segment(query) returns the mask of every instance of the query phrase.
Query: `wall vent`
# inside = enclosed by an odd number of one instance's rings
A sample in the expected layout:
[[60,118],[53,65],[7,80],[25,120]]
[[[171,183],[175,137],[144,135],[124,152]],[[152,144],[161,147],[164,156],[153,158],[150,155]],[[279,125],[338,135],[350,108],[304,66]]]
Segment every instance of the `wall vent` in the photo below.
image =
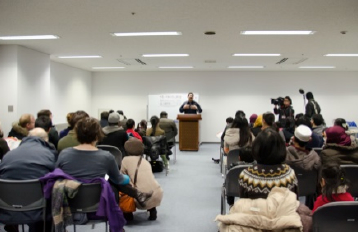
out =
[[148,65],[145,62],[138,58],[132,58],[130,59],[117,59],[118,62],[122,64],[127,66],[136,65]]
[[287,61],[288,59],[289,58],[284,58],[282,59],[275,64],[281,64]]

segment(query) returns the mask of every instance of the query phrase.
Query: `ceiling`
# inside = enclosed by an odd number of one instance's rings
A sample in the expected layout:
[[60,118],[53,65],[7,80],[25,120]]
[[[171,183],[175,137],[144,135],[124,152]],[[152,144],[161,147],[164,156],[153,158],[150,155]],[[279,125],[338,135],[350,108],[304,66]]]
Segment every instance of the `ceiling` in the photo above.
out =
[[[262,65],[266,67],[259,71],[307,71],[298,66],[337,66],[332,71],[358,71],[358,57],[324,57],[328,53],[358,53],[358,0],[186,0],[40,0],[0,0],[0,36],[17,35],[36,35],[51,34],[58,35],[61,39],[53,40],[0,41],[0,44],[15,44],[24,46],[50,55],[51,60],[86,70],[95,71],[91,67],[104,67],[123,66],[127,68],[117,71],[159,71],[158,66],[195,66],[189,71],[234,71],[227,66],[250,65]],[[312,35],[272,35],[260,36],[239,34],[244,30],[312,30],[317,32]],[[179,36],[121,37],[110,36],[114,32],[142,32],[144,31],[179,31],[183,34]],[[141,56],[148,53],[188,53],[190,57],[164,58],[146,58]],[[280,53],[281,57],[233,57],[233,53]],[[98,59],[58,59],[62,55],[99,55],[103,57]],[[130,65],[122,65],[117,59],[126,60]],[[204,35],[205,31],[215,31],[216,35]],[[138,58],[147,64],[143,66],[134,60]],[[283,58],[289,58],[284,63],[275,64]]]

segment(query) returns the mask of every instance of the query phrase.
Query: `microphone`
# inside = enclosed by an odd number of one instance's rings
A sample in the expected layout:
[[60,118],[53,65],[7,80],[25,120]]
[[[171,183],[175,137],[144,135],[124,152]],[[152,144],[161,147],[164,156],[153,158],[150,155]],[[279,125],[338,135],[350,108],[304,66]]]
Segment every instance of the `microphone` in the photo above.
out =
[[305,92],[303,89],[299,89],[299,93],[302,94],[306,93]]

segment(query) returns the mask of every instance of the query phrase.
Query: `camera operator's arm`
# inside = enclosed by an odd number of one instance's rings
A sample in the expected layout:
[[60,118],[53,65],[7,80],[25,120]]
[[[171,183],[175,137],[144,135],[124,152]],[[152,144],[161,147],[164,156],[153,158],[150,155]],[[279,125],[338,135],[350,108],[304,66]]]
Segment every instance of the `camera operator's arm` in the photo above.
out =
[[277,106],[276,104],[274,109],[273,110],[275,115],[276,113],[276,115],[280,113],[280,109],[277,108]]

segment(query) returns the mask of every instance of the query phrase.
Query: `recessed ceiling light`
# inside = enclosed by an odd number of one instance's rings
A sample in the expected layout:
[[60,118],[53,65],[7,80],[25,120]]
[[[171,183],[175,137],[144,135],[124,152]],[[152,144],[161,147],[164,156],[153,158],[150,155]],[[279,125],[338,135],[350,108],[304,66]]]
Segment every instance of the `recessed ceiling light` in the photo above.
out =
[[126,67],[92,67],[92,69],[121,69]]
[[310,35],[315,33],[315,31],[241,31],[240,34],[247,35]]
[[142,57],[185,57],[189,56],[189,54],[143,54]]
[[334,66],[301,66],[298,68],[307,69],[325,69],[326,68],[330,69],[337,68]]
[[161,66],[157,68],[164,69],[190,69],[194,67],[192,66]]
[[233,56],[246,56],[244,57],[251,56],[281,56],[281,54],[233,54]]
[[357,57],[358,55],[358,54],[327,54],[323,56],[338,57]]
[[233,69],[237,69],[235,68],[242,69],[257,69],[264,68],[264,66],[228,66],[228,68]]
[[116,36],[155,36],[172,35],[182,35],[182,33],[181,32],[171,31],[169,32],[135,32],[119,33],[111,33],[111,35]]
[[33,40],[50,39],[59,39],[59,36],[53,35],[29,35],[25,36],[0,36],[0,40]]
[[69,59],[84,58],[102,58],[102,56],[95,55],[92,55],[88,56],[58,56],[58,58]]

